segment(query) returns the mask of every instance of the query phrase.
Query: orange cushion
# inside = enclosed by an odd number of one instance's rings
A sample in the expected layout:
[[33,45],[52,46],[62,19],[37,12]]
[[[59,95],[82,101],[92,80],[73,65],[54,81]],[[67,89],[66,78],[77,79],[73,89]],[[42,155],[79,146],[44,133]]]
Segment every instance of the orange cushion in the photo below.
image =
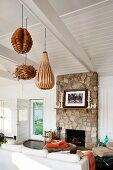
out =
[[47,146],[45,147],[50,148],[67,148],[68,147],[67,143],[63,140],[53,140],[45,145]]

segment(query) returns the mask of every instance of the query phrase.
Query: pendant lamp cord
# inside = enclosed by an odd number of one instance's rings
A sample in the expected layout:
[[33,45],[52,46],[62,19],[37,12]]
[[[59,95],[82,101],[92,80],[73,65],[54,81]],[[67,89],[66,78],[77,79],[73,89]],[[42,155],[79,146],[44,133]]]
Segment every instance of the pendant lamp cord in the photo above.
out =
[[26,16],[26,28],[27,30],[28,19]]
[[22,5],[22,29],[23,27],[23,3]]
[[25,53],[25,66],[27,63],[27,53]]
[[44,51],[46,51],[46,29],[45,27],[45,32],[44,45]]
[[[25,53],[25,66],[27,63],[27,53]],[[26,16],[26,28],[27,30],[27,25],[28,19],[27,21],[28,18]]]
[[[22,5],[22,29],[23,27],[23,3]],[[27,62],[27,54],[25,52],[25,66]],[[27,28],[27,16],[26,18],[26,30]]]

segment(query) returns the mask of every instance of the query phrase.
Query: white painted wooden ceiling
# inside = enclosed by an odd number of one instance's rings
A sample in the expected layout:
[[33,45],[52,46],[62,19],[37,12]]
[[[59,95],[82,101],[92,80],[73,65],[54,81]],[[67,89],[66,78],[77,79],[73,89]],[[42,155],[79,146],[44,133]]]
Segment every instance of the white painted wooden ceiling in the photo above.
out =
[[[104,76],[109,75],[113,75],[113,14],[113,0],[104,0],[106,1],[98,0],[54,0],[47,0],[51,5],[56,13],[63,22],[69,31],[77,42],[87,55],[93,66],[93,70],[97,72],[100,75]],[[77,73],[89,71],[87,67],[79,60],[70,52],[69,48],[66,48],[65,44],[63,43],[52,33],[49,28],[47,31],[47,49],[51,65],[53,69],[55,75],[58,75],[72,73]],[[13,32],[19,27],[21,27],[21,4],[19,0],[1,0],[0,3],[0,44],[14,51],[10,41]],[[44,27],[40,20],[30,11],[24,7],[24,16],[28,18],[28,29],[33,39],[33,46],[31,50],[28,54],[28,58],[36,62],[38,67],[42,53],[44,49]],[[0,70],[10,73],[14,71],[16,64],[8,59],[1,56],[0,59]],[[29,2],[34,0],[23,0],[29,3]],[[0,78],[0,82],[3,82],[3,78]],[[51,12],[47,10],[48,14]],[[61,32],[63,29],[61,26]]]

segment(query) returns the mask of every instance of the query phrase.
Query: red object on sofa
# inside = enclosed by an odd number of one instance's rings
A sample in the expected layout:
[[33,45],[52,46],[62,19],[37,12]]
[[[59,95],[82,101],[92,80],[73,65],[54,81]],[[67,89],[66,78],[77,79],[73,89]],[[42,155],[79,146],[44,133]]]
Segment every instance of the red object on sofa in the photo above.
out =
[[89,169],[91,170],[95,170],[95,159],[93,153],[90,151],[86,151],[84,154],[85,157],[86,155],[89,159]]
[[62,140],[51,140],[51,142],[48,142],[46,145],[47,148],[67,148],[68,147],[68,143],[67,145],[66,141]]

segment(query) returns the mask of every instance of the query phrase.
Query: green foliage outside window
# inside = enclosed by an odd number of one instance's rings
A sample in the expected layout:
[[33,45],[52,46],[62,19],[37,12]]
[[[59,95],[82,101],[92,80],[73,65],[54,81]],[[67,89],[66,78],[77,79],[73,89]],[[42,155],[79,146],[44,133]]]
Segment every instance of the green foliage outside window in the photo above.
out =
[[43,108],[43,102],[39,101],[41,102],[37,101],[39,102],[32,103],[34,104],[34,108],[37,109]]
[[34,125],[34,130],[33,130],[35,135],[42,135],[43,133],[43,101],[39,100],[40,101],[35,101],[33,104],[33,109],[34,121],[33,119]]
[[38,119],[40,120],[35,120],[35,135],[42,135],[43,133],[43,119]]

